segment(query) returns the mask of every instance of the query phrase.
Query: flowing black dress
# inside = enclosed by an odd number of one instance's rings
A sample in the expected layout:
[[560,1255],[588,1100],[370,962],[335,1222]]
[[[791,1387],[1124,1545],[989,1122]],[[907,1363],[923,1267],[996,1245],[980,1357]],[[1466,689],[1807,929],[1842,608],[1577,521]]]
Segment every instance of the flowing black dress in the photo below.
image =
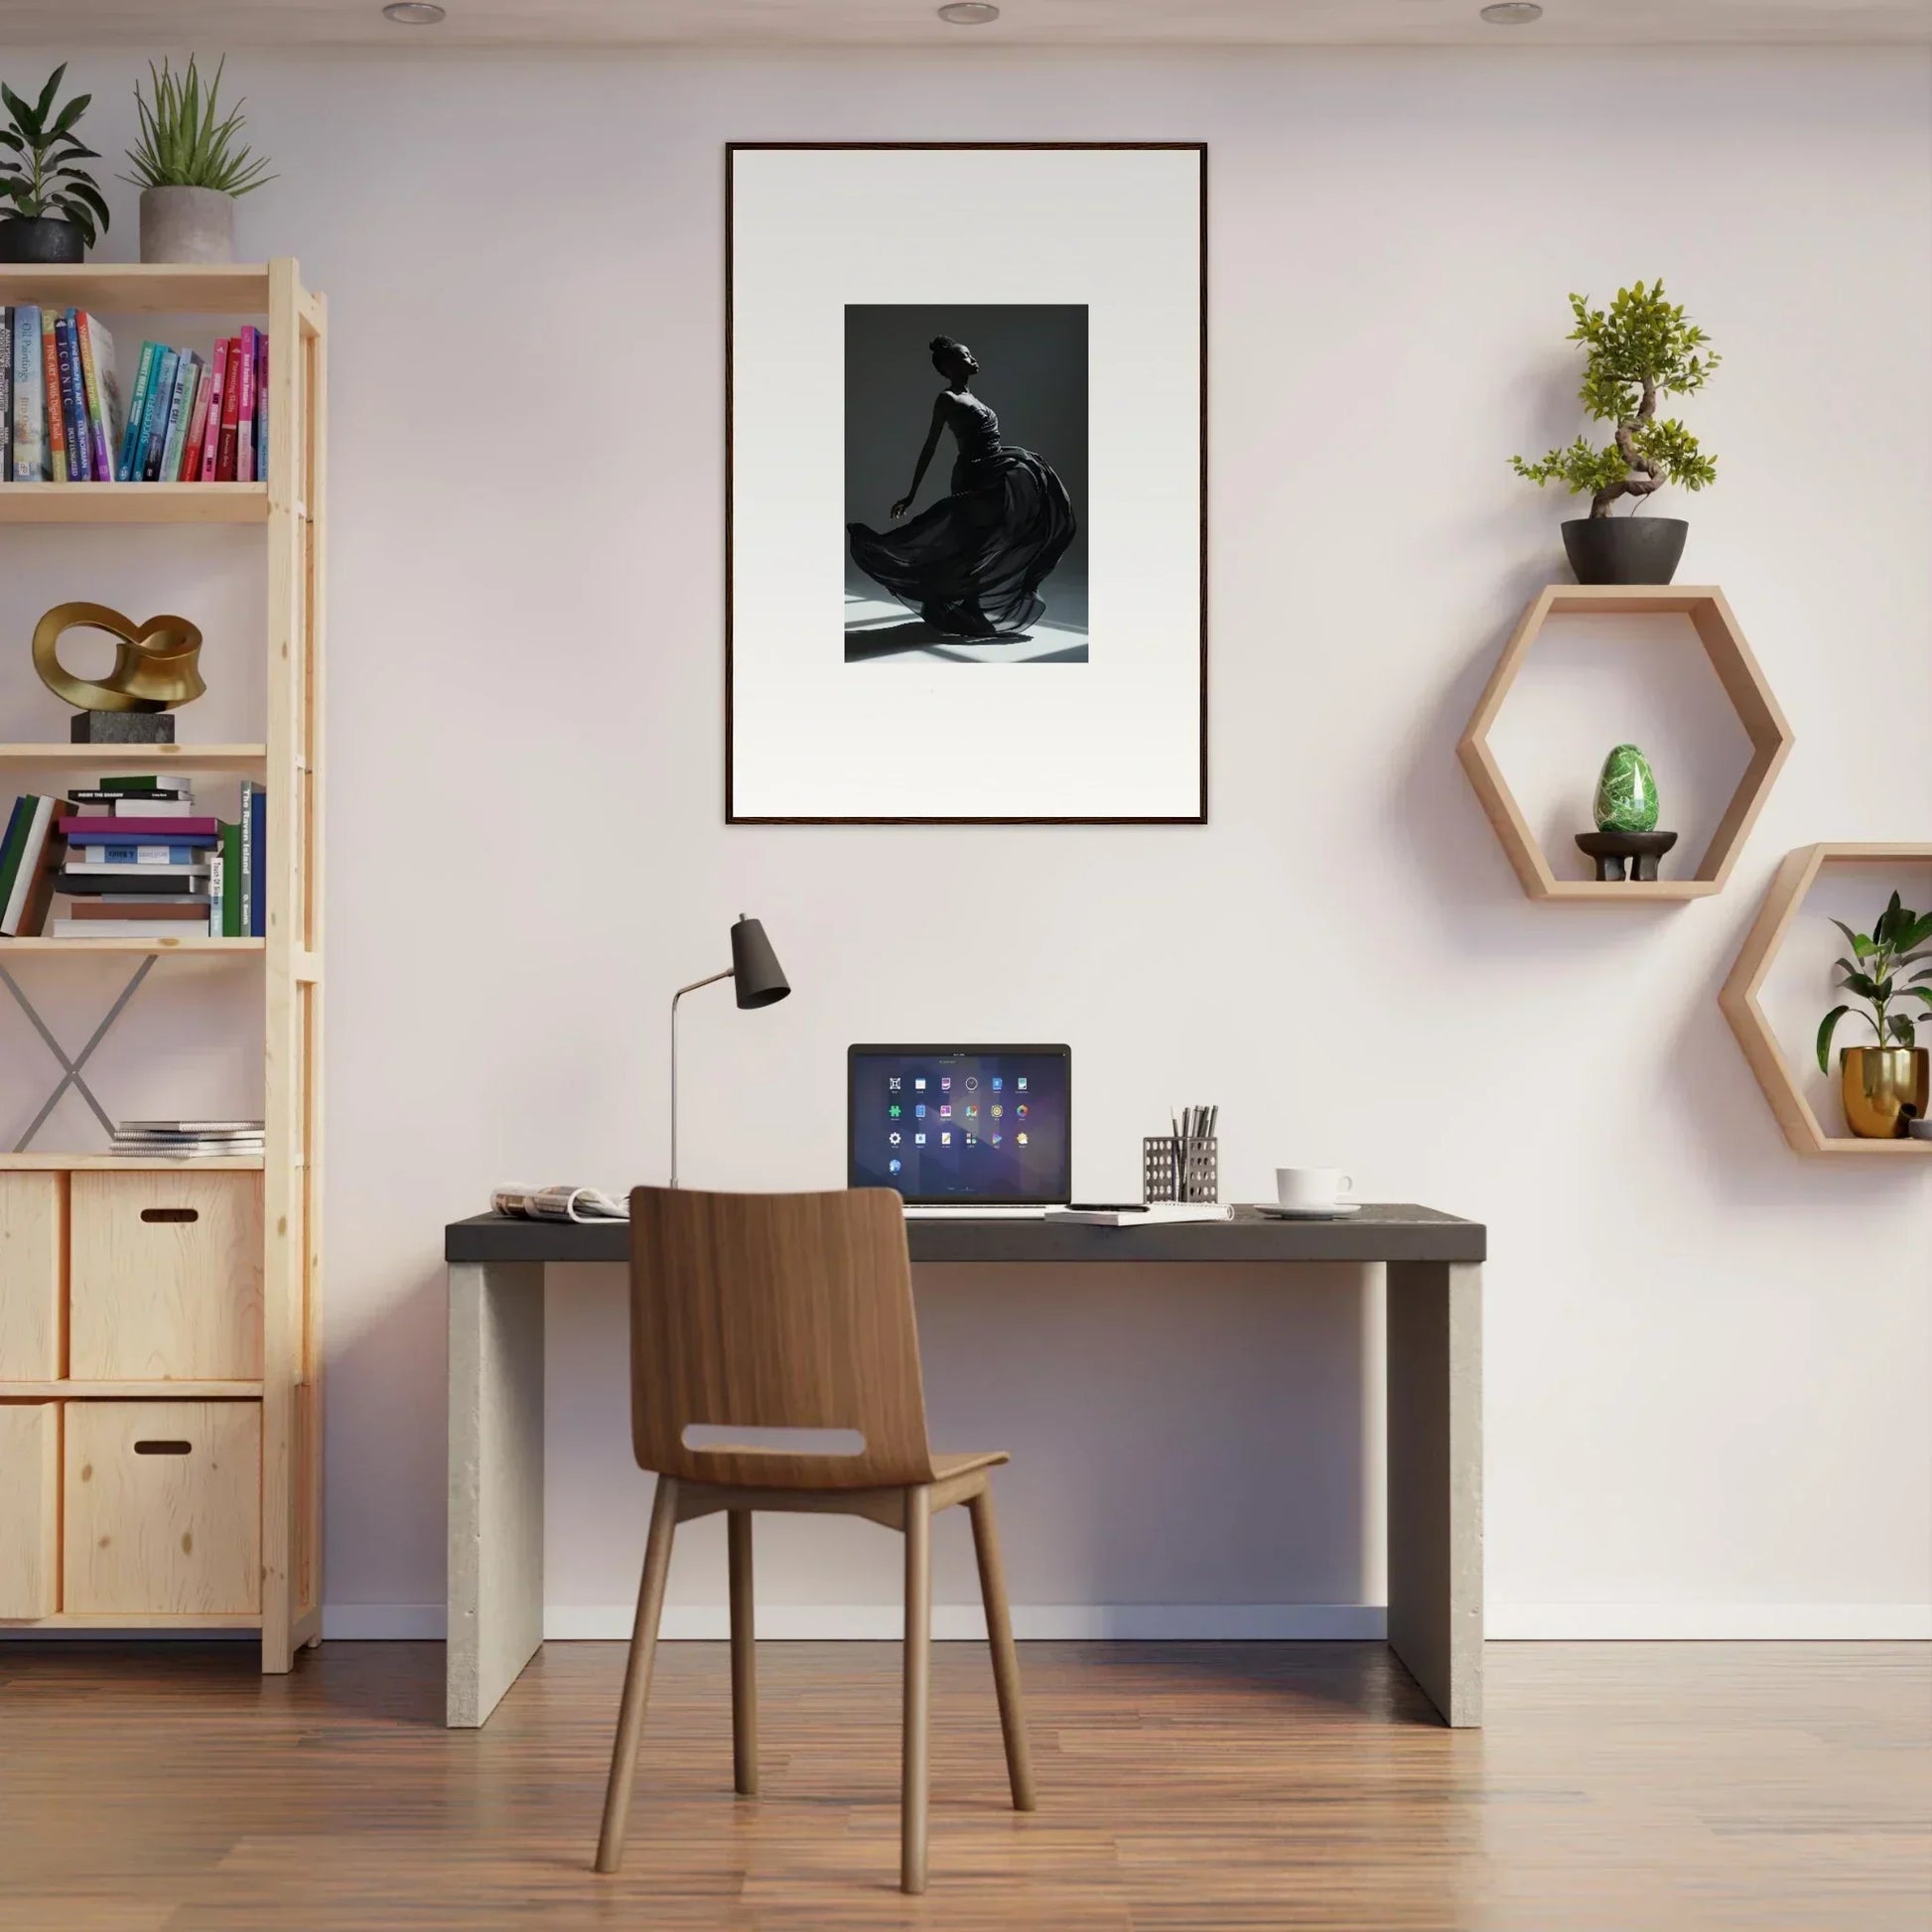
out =
[[948,497],[884,533],[857,522],[847,525],[853,558],[867,575],[945,636],[981,638],[1025,632],[1046,610],[1036,591],[1070,545],[1077,528],[1068,492],[1050,467],[1035,453],[1001,443],[995,412],[971,393],[948,393],[946,419],[958,446]]

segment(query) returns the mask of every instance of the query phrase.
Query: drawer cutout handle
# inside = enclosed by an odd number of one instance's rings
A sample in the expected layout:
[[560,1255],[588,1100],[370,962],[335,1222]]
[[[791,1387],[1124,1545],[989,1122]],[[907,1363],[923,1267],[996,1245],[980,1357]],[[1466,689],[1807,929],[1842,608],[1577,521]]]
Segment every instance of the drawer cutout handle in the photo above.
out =
[[199,1219],[199,1210],[191,1207],[150,1207],[141,1210],[140,1219],[146,1223],[193,1223]]
[[192,1452],[192,1445],[184,1440],[156,1439],[136,1440],[133,1445],[134,1452],[141,1455],[186,1455]]

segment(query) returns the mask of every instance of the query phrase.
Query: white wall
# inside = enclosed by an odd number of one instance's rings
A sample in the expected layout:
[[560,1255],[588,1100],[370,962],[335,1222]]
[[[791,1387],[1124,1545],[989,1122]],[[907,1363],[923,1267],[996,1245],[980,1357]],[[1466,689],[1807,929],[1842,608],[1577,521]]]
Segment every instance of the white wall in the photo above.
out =
[[[1219,1101],[1230,1193],[1252,1198],[1278,1161],[1339,1162],[1375,1196],[1423,1200],[1487,1221],[1488,1589],[1496,1634],[1923,1634],[1932,1628],[1932,1174],[1804,1164],[1786,1151],[1716,1007],[1715,991],[1780,854],[1811,839],[1931,835],[1932,88],[1921,53],[1367,55],[440,58],[415,49],[230,66],[283,179],[242,206],[244,249],[299,254],[333,311],[329,1600],[337,1634],[439,1627],[443,1532],[441,1227],[502,1178],[630,1180],[664,1171],[664,1005],[671,986],[719,965],[731,915],[763,915],[798,991],[766,1014],[689,1009],[686,1176],[723,1185],[826,1184],[841,1174],[841,1049],[855,1036],[1063,1036],[1078,1053],[1083,1190],[1130,1188],[1139,1135],[1181,1100]],[[1212,143],[1212,822],[1205,830],[727,829],[722,822],[722,145],[730,137],[1197,137]],[[921,1285],[934,1427],[946,1445],[1014,1449],[1003,1497],[1012,1578],[1028,1628],[1368,1629],[1367,1619],[1297,1608],[1379,1600],[1378,1294],[1362,1282],[957,1272]],[[1505,459],[1573,433],[1564,294],[1659,273],[1712,332],[1726,364],[1686,413],[1722,459],[1681,575],[1725,585],[1798,732],[1798,748],[1725,896],[1676,910],[1534,906],[1523,898],[1454,762],[1451,746],[1526,592],[1556,570],[1558,502],[1512,480]],[[586,1272],[553,1296],[550,1594],[559,1630],[614,1629],[634,1581],[645,1488],[628,1468],[618,1280]],[[1716,795],[1683,761],[1733,748],[1693,678],[1609,679],[1556,650],[1514,748],[1538,823],[1578,824],[1596,759],[1617,738],[1653,745],[1687,827]],[[0,532],[16,654],[0,737],[50,729],[23,663],[27,621],[57,593],[192,605],[222,562],[215,532],[130,575]],[[891,1604],[896,1553],[862,1525],[764,1532],[766,1627],[819,1628],[809,1607]],[[723,1542],[700,1525],[673,1574],[673,1625],[717,1628]],[[133,57],[79,63],[115,146]],[[983,969],[948,969],[926,935],[969,924],[992,937]],[[941,1603],[970,1600],[969,1565],[944,1535]],[[134,249],[132,194],[119,189],[111,254]],[[33,1041],[4,1015],[4,1065],[32,1066]],[[1827,995],[1821,981],[1791,1004],[1795,1046]]]

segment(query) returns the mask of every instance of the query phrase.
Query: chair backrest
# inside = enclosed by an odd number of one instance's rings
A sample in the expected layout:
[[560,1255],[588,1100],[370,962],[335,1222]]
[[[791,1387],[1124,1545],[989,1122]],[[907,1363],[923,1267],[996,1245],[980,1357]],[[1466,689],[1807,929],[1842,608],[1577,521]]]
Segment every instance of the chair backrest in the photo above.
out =
[[[635,1457],[642,1467],[682,1479],[782,1488],[895,1486],[932,1481],[901,1198],[885,1188],[766,1195],[640,1187],[631,1193],[631,1408]],[[691,1448],[684,1435],[693,1425],[709,1430],[834,1430],[859,1432],[864,1447],[851,1455],[735,1446]]]

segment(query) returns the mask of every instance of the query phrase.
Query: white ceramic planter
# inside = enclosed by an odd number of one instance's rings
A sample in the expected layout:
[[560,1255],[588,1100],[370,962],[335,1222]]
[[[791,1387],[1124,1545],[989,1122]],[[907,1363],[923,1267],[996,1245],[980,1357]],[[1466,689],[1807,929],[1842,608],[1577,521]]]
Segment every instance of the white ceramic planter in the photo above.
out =
[[213,189],[164,185],[143,190],[139,202],[140,251],[142,263],[226,264],[234,260],[234,197]]

